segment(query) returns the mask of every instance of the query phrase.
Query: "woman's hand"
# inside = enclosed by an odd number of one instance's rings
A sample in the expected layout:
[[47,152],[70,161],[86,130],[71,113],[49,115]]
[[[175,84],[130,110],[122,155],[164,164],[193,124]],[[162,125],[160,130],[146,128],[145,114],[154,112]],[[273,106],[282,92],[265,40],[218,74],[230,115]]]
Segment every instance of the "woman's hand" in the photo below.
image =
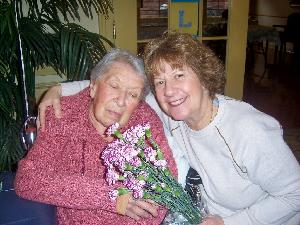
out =
[[39,105],[38,110],[37,127],[42,129],[40,130],[44,131],[45,129],[45,116],[46,110],[48,106],[53,106],[55,114],[55,115],[57,118],[61,118],[61,106],[60,102],[61,92],[61,86],[59,85],[57,85],[50,88],[49,88],[43,97]]
[[203,221],[200,225],[224,225],[224,221],[223,220],[220,216],[216,215],[207,215],[209,216],[205,217]]
[[125,213],[125,215],[126,215],[136,220],[139,220],[143,218],[150,218],[151,216],[156,217],[158,216],[158,212],[157,211],[159,207],[158,205],[150,201],[143,199],[135,199],[131,198],[128,203]]
[[157,211],[159,207],[160,206],[153,201],[146,199],[135,199],[133,198],[131,193],[127,193],[117,197],[116,210],[119,214],[128,216],[135,220],[139,220],[143,218],[157,217],[158,215]]

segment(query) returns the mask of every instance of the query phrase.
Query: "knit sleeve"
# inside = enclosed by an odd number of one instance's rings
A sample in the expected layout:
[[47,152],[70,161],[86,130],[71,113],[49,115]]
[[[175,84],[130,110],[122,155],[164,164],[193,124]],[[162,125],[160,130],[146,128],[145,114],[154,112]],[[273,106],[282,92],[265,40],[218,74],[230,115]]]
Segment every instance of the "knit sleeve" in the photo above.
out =
[[245,148],[242,157],[249,179],[255,184],[260,186],[265,191],[266,195],[254,203],[249,207],[231,216],[224,218],[225,225],[234,225],[243,224],[247,225],[258,224],[268,224],[272,225],[289,224],[299,224],[286,222],[293,220],[296,216],[299,223],[300,201],[300,166],[290,149],[284,141],[281,128],[277,122],[271,118],[266,118],[263,124],[248,126],[249,131],[248,135],[245,139]]
[[[66,129],[62,125],[68,122],[62,120],[56,119],[53,114],[48,112],[47,119],[47,128],[45,132],[40,131],[34,144],[24,159],[22,159],[19,163],[15,181],[15,189],[17,194],[22,197],[31,200],[37,201],[62,207],[77,209],[100,209],[115,212],[115,202],[110,200],[108,194],[110,188],[102,177],[87,176],[83,173],[78,172],[78,169],[73,164],[77,165],[75,156],[78,152],[76,147],[85,144],[78,139],[73,139],[64,134]],[[61,157],[62,154],[74,155],[69,161],[65,158]],[[79,161],[78,165],[81,165]]]

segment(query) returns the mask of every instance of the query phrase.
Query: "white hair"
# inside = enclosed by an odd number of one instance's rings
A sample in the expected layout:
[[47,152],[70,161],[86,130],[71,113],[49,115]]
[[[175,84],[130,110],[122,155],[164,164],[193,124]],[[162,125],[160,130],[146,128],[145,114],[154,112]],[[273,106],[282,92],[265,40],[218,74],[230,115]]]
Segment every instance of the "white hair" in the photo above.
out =
[[104,74],[109,68],[112,64],[121,62],[130,65],[134,71],[135,71],[143,78],[144,82],[143,97],[144,97],[148,94],[150,90],[148,80],[145,74],[144,65],[143,60],[137,56],[125,50],[122,50],[118,48],[113,48],[103,57],[91,71],[90,73],[90,77],[91,81],[95,81],[96,80]]

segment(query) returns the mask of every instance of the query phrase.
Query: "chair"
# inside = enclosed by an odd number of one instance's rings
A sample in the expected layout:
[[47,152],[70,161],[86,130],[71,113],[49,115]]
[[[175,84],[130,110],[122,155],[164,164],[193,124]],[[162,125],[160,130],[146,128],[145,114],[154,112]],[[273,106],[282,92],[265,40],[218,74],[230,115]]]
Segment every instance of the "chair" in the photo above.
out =
[[[264,70],[258,82],[262,81],[267,73],[268,69],[277,64],[277,57],[276,59],[277,53],[276,54],[277,50],[281,42],[280,39],[279,31],[273,27],[270,27],[262,25],[257,24],[249,23],[248,27],[247,42],[247,52],[246,65],[247,67],[246,74],[251,74],[251,69],[253,68],[255,60],[256,53],[261,54],[263,54],[262,55],[264,59]],[[268,62],[269,48],[269,43],[271,42],[275,44],[275,46],[274,63],[272,64]]]
[[56,208],[55,206],[27,200],[17,196],[13,188],[13,185],[15,174],[11,172],[0,172],[0,180],[2,183],[2,189],[0,192],[0,225],[57,225]]
[[279,54],[279,62],[281,62],[283,57],[283,61],[286,55],[286,45],[288,42],[293,44],[293,50],[292,63],[293,65],[297,65],[297,61],[300,60],[300,13],[293,13],[288,16],[286,25],[273,25],[273,27],[278,28],[283,30],[280,33],[280,38],[281,42]]

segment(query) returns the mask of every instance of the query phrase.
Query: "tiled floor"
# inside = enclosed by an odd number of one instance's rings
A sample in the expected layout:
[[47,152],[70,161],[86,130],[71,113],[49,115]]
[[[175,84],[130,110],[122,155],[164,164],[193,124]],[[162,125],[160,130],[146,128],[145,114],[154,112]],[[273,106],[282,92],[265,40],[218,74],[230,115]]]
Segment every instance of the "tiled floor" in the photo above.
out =
[[[258,109],[276,118],[282,125],[284,129],[284,132],[287,136],[287,142],[289,142],[296,156],[300,160],[300,66],[300,62],[297,66],[292,66],[289,61],[289,58],[286,58],[286,63],[278,65],[271,64],[268,68],[265,76],[261,79],[264,69],[263,57],[257,54],[254,66],[250,71],[251,71],[245,80],[244,87],[244,100],[248,102]],[[272,62],[272,57],[269,61]]]

